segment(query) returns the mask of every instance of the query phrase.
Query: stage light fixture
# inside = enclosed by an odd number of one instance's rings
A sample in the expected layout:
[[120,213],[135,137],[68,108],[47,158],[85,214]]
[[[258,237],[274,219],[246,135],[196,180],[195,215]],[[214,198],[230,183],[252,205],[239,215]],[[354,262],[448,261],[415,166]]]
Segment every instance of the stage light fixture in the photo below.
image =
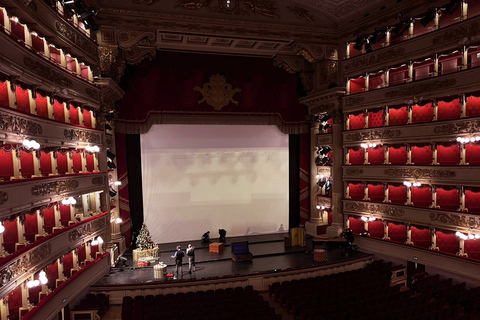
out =
[[107,121],[111,121],[114,117],[114,115],[111,111],[109,114],[108,112],[105,116],[105,120]]
[[117,195],[117,191],[115,191],[111,186],[109,189],[109,194],[111,198],[115,197]]
[[111,170],[112,168],[112,170],[117,168],[115,164],[111,161],[107,161],[107,165]]
[[355,44],[353,48],[358,51],[362,51],[362,48],[365,41],[365,38],[362,36],[358,36],[355,42]]
[[320,147],[318,151],[316,152],[320,155],[326,156],[332,149],[329,147]]
[[4,228],[3,223],[0,222],[0,234],[4,232],[5,230],[5,226]]
[[110,131],[114,129],[108,124],[105,124],[105,130],[110,130]]
[[116,155],[114,154],[109,150],[107,150],[106,153],[108,158],[113,161],[115,159]]
[[421,24],[425,27],[432,21],[435,19],[436,11],[436,9],[432,9],[427,12],[427,13],[420,21]]

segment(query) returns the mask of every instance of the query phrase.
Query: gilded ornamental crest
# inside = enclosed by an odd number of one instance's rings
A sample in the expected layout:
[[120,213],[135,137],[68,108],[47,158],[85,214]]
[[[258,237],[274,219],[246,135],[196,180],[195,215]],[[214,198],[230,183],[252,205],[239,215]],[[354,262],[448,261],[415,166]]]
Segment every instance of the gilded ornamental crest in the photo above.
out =
[[205,101],[208,105],[213,106],[215,110],[220,111],[223,107],[227,105],[231,102],[238,105],[238,102],[233,99],[234,94],[242,90],[238,88],[233,89],[231,84],[227,83],[225,77],[218,74],[210,76],[209,82],[203,84],[202,88],[196,86],[194,90],[198,91],[204,95],[202,99],[198,101],[198,105]]

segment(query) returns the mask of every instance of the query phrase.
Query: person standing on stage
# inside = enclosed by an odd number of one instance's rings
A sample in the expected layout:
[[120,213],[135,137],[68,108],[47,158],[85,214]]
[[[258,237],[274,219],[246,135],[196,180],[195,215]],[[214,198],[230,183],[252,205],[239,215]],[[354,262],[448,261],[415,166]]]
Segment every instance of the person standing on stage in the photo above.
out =
[[195,272],[195,251],[194,253],[195,248],[190,244],[189,243],[186,252],[187,257],[188,255],[189,263],[189,274],[191,274],[193,269],[193,272]]
[[182,264],[183,262],[183,258],[185,255],[184,251],[182,251],[180,246],[177,246],[176,248],[177,250],[173,256],[171,257],[175,259],[175,263],[176,269],[175,268],[176,278],[173,279],[179,279],[183,278],[183,268]]

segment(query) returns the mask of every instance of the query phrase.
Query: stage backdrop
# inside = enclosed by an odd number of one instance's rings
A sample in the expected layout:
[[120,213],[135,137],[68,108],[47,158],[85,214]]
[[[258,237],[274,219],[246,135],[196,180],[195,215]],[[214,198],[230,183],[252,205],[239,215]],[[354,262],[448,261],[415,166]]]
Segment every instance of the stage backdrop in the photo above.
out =
[[154,125],[148,133],[141,135],[142,176],[144,219],[155,242],[162,243],[200,239],[203,233],[209,230],[212,238],[218,237],[218,228],[227,229],[227,237],[245,235],[288,231],[289,215],[289,166],[288,135],[281,133],[277,126],[191,125]]

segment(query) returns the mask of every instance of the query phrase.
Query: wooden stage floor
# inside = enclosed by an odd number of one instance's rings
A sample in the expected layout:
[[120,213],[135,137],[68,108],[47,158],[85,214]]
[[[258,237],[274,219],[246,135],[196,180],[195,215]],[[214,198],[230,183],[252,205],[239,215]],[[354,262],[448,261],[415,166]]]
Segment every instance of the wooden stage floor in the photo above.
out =
[[[299,246],[289,247],[284,247],[284,238],[288,233],[278,233],[274,234],[245,236],[241,237],[227,237],[224,247],[224,251],[220,253],[210,253],[208,244],[202,244],[198,241],[163,244],[159,244],[160,260],[167,265],[167,273],[173,273],[175,269],[174,261],[171,257],[174,253],[177,245],[181,245],[184,251],[190,242],[195,248],[196,264],[196,272],[188,274],[188,258],[183,259],[183,279],[153,279],[153,266],[137,268],[133,264],[131,251],[127,251],[124,256],[127,260],[125,269],[111,268],[110,272],[91,287],[97,288],[124,285],[134,285],[206,279],[221,277],[246,275],[250,274],[274,272],[286,270],[307,268],[363,258],[371,255],[357,251],[349,252],[338,246],[323,246],[327,254],[327,260],[322,262],[314,261],[313,256],[311,239],[307,239],[306,247]],[[246,262],[232,262],[230,243],[238,241],[248,241],[250,251],[254,256],[252,261]],[[216,242],[219,238],[212,238],[210,242]],[[316,249],[323,248],[317,245]]]

